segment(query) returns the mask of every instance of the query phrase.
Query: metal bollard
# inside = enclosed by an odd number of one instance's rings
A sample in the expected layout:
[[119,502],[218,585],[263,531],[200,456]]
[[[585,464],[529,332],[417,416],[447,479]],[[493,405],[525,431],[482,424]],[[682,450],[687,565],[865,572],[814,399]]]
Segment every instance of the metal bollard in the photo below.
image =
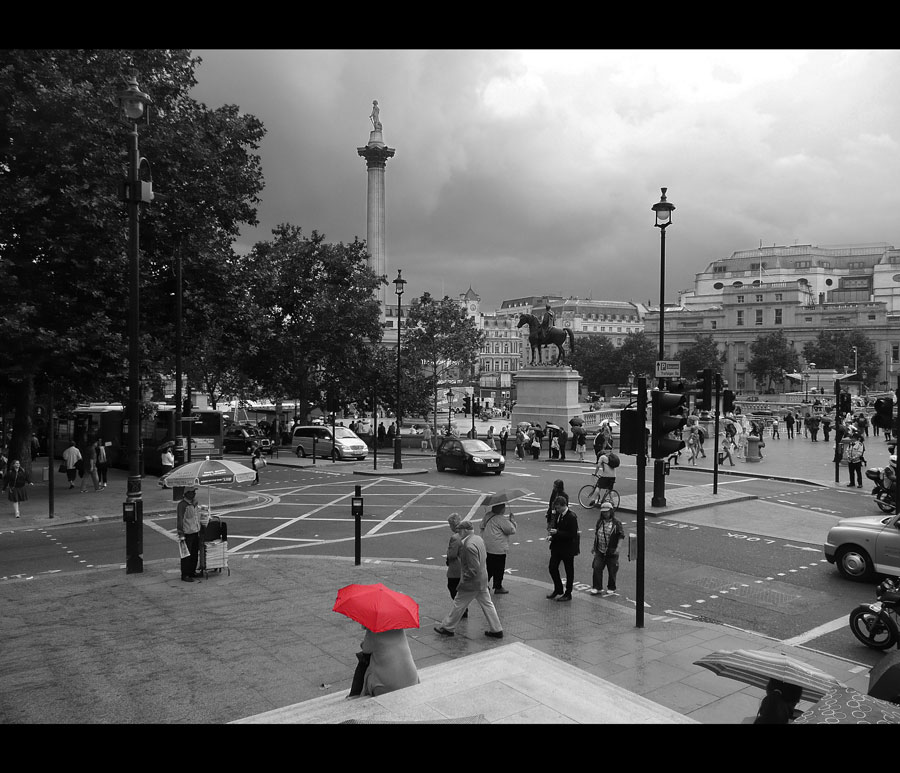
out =
[[351,500],[351,514],[354,518],[355,524],[355,565],[359,566],[361,562],[361,520],[363,516],[364,508],[364,504],[360,485],[356,485],[354,495]]

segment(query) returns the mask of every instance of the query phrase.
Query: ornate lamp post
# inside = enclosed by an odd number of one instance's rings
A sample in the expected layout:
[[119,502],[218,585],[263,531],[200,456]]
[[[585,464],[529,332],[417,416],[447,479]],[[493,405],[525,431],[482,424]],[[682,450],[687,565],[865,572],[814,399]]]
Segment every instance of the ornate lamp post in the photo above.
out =
[[393,469],[402,469],[400,426],[401,416],[401,393],[400,389],[401,373],[400,348],[401,344],[400,337],[401,332],[400,328],[401,320],[401,300],[407,280],[402,279],[401,274],[401,270],[398,269],[398,276],[393,282],[395,285],[395,292],[397,296],[397,366],[396,389],[396,432],[394,438],[394,456]]
[[138,125],[142,120],[146,126],[149,122],[149,109],[152,99],[138,87],[137,72],[133,70],[126,80],[126,88],[117,95],[127,125],[132,126],[128,146],[129,170],[122,190],[123,199],[127,202],[129,217],[130,303],[129,328],[129,403],[128,422],[129,472],[126,501],[123,505],[123,518],[126,529],[126,573],[141,573],[143,569],[141,470],[141,426],[140,405],[141,401],[139,327],[140,263],[139,238],[139,204],[152,201],[152,174],[149,182],[140,179],[141,164],[148,162],[140,157],[138,143]]
[[[660,265],[659,337],[658,360],[664,360],[664,324],[665,316],[664,303],[665,281],[665,242],[666,228],[672,224],[672,216],[675,206],[666,199],[667,188],[663,187],[661,191],[661,200],[651,207],[656,215],[655,227],[660,229],[661,242]],[[654,484],[651,504],[655,507],[665,507],[665,459],[654,459]],[[667,386],[666,380],[660,380],[657,387],[661,390]]]

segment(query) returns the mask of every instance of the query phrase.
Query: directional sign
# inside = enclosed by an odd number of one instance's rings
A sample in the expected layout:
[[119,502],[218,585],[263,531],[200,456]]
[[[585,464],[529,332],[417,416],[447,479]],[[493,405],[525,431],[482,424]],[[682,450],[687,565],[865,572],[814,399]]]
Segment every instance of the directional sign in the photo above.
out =
[[680,378],[680,371],[681,361],[656,361],[656,365],[655,376],[658,378],[662,377],[671,378]]

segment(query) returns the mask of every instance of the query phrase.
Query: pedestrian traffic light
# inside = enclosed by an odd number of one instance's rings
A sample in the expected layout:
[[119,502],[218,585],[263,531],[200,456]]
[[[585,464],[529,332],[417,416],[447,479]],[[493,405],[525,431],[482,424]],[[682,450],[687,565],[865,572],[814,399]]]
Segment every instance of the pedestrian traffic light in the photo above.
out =
[[651,394],[652,409],[651,430],[651,456],[656,459],[664,459],[686,447],[684,441],[671,437],[671,433],[686,425],[686,420],[683,413],[687,397],[683,394],[654,391]]
[[727,414],[734,412],[734,405],[735,395],[734,391],[725,389],[723,392],[723,413]]
[[889,397],[875,399],[874,407],[875,413],[871,421],[872,425],[883,430],[891,430],[893,427],[893,400]]
[[697,376],[698,380],[692,385],[691,389],[698,393],[695,398],[695,407],[699,410],[711,411],[713,408],[712,394],[713,388],[713,370],[708,368],[701,371],[697,371]]
[[646,415],[640,413],[635,409],[624,409],[620,415],[620,426],[619,449],[622,454],[639,456],[647,454],[647,440],[650,432],[646,427]]

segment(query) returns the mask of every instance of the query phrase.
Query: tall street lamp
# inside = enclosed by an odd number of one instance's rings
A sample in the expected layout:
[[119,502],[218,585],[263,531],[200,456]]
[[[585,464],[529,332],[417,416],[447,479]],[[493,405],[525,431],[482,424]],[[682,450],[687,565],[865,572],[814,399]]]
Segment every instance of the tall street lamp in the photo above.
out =
[[[666,228],[672,223],[672,216],[675,206],[666,200],[666,194],[667,188],[663,187],[661,191],[661,200],[651,207],[656,215],[655,227],[660,229],[661,242],[660,265],[659,337],[658,360],[665,360],[664,351],[664,325],[665,315],[664,304],[665,282],[665,242]],[[651,504],[655,507],[665,507],[665,459],[654,459],[654,484]],[[662,390],[668,383],[661,380],[658,384],[658,388]]]
[[[807,402],[808,402],[809,386],[809,382],[812,370],[816,369],[816,362],[808,362],[807,367],[806,380],[807,384],[806,395]],[[818,376],[817,374],[817,380]],[[817,383],[818,384],[818,379]]]
[[152,201],[152,181],[146,182],[140,179],[141,164],[148,162],[140,157],[138,143],[138,125],[142,120],[146,126],[149,122],[149,109],[152,99],[138,87],[137,72],[133,70],[126,80],[126,88],[118,94],[118,100],[124,114],[125,123],[132,127],[128,144],[129,170],[122,191],[122,198],[127,202],[129,217],[130,304],[129,325],[129,388],[128,437],[129,473],[126,500],[123,506],[123,518],[126,529],[126,573],[141,573],[143,569],[141,466],[141,425],[140,409],[141,391],[139,357],[139,297],[140,293],[139,204]]
[[407,280],[402,279],[401,274],[401,270],[398,269],[398,276],[393,282],[395,285],[395,292],[397,296],[397,368],[396,391],[396,432],[394,436],[394,456],[393,469],[402,469],[400,426],[401,416],[401,393],[400,389],[401,373],[401,362],[400,358],[401,352],[400,348],[401,344],[400,338],[401,332],[400,328],[401,322],[401,300]]

